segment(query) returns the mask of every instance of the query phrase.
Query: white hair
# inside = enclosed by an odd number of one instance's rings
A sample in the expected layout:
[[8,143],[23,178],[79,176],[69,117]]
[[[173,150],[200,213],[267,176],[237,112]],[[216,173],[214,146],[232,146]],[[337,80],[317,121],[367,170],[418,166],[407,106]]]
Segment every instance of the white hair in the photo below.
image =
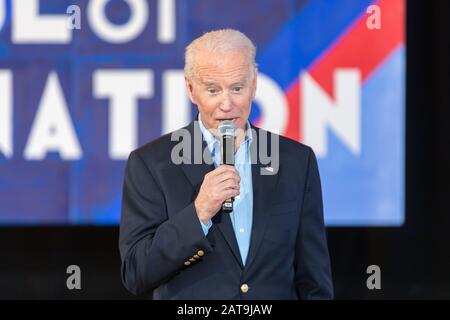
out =
[[206,50],[210,52],[218,52],[222,53],[235,52],[244,49],[248,56],[249,66],[258,67],[255,62],[256,48],[252,41],[245,35],[241,32],[233,29],[222,29],[220,30],[210,31],[195,39],[186,47],[185,54],[185,64],[184,68],[185,76],[189,79],[193,79],[196,61],[195,59],[196,53],[200,50]]

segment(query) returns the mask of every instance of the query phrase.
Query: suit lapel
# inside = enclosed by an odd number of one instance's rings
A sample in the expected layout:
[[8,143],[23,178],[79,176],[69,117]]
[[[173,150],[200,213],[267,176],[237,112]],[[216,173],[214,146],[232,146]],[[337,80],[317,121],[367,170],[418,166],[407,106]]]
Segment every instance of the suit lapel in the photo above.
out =
[[217,226],[224,237],[239,264],[242,270],[244,268],[239,248],[233,227],[231,221],[230,214],[222,211],[219,211],[213,218],[213,223]]
[[[267,169],[264,168],[268,165],[262,165],[258,156],[259,152],[259,144],[261,141],[259,134],[256,140],[253,136],[253,142],[257,142],[258,144],[256,149],[253,148],[251,153],[252,159],[252,173],[253,195],[253,215],[251,239],[249,251],[246,264],[246,268],[249,268],[255,258],[267,226],[269,208],[270,204],[270,196],[274,191],[278,180],[280,167],[277,174],[268,174],[264,175],[260,173]],[[255,128],[254,134],[260,132],[260,129]],[[270,138],[267,143],[270,143]]]
[[[198,194],[205,175],[214,169],[212,162],[209,152],[204,152],[205,158],[201,157],[201,163],[197,164],[192,164],[193,162],[195,152],[199,152],[199,149],[195,149],[193,141],[197,139],[197,143],[201,146],[201,153],[207,148],[206,142],[203,140],[200,129],[198,125],[198,118],[186,128],[190,133],[192,139],[191,142],[191,160],[183,155],[184,161],[181,165],[182,170],[192,185],[195,191],[195,196]],[[229,214],[220,211],[212,218],[213,225],[217,226],[230,248],[238,262],[241,268],[243,268],[243,264],[235,234]]]
[[180,165],[184,173],[194,188],[196,193],[198,193],[204,177],[206,174],[214,169],[211,158],[208,152],[205,153],[205,160],[202,156],[207,144],[202,137],[197,118],[196,120],[192,122],[185,128],[189,132],[189,136],[184,138],[190,139],[189,144],[190,149],[188,154],[183,154],[183,163]]

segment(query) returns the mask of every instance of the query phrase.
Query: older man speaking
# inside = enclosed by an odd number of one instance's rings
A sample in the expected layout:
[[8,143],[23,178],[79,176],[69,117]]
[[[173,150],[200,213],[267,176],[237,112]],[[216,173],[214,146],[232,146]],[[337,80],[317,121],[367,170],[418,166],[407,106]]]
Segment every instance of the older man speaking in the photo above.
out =
[[[124,184],[119,246],[122,260],[122,279],[127,289],[136,294],[149,293],[153,299],[328,299],[333,297],[330,265],[323,218],[321,187],[316,159],[312,150],[305,145],[252,126],[248,120],[257,85],[256,49],[252,42],[239,31],[227,29],[209,32],[196,39],[185,50],[185,79],[188,95],[199,111],[198,117],[186,127],[161,137],[131,152],[127,165]],[[231,121],[236,128],[234,151],[235,166],[222,164],[220,139],[216,129],[225,120]],[[189,148],[181,152],[181,162],[174,158],[174,151],[179,144],[174,137],[190,139]],[[271,150],[271,158],[276,158],[277,167],[267,165],[260,158],[261,150]],[[232,212],[223,210],[223,203],[228,199],[234,199]],[[195,146],[196,133],[202,137],[199,148]],[[198,155],[199,163],[192,161]]]

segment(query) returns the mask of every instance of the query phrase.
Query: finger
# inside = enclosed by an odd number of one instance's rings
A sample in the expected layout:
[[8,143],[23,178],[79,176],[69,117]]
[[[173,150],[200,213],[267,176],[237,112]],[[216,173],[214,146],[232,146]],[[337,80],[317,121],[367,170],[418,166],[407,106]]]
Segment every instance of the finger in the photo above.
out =
[[239,196],[240,193],[239,190],[231,189],[224,191],[223,196],[223,200],[224,200],[228,199],[232,197],[236,197]]
[[225,200],[230,198],[239,196],[239,191],[237,190],[231,189],[223,191],[219,196],[218,199],[220,199],[219,202],[224,202]]
[[220,184],[230,180],[233,181],[238,184],[240,183],[240,177],[233,175],[226,175],[228,176],[222,175],[224,176],[215,177],[212,181],[213,184]]
[[219,174],[212,178],[214,179],[218,179],[218,181],[222,181],[228,179],[233,178],[239,181],[240,181],[240,176],[238,172],[232,171],[227,171]]
[[235,170],[235,167],[231,165],[222,164],[218,166],[214,171],[218,172],[219,173],[224,172],[231,171]]
[[227,171],[227,168],[222,167],[224,166],[220,166],[209,172],[205,175],[205,178],[211,179]]
[[214,176],[216,176],[229,172],[236,172],[237,174],[237,171],[234,166],[228,165],[220,165],[220,166],[211,172]]
[[229,189],[232,189],[239,190],[240,187],[239,184],[232,180],[228,180],[222,183],[217,187],[219,187],[221,191]]
[[228,175],[230,176],[224,176],[216,177],[216,178],[213,182],[214,184],[219,185],[221,184],[230,182],[230,181],[238,185],[240,184],[240,177],[238,176],[232,175]]

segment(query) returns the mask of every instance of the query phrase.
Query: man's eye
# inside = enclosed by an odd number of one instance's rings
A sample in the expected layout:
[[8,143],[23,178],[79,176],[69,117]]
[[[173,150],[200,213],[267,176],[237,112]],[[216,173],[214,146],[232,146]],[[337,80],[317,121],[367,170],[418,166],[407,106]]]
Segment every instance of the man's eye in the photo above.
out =
[[211,94],[216,94],[217,92],[217,90],[212,88],[207,89],[208,93]]
[[238,93],[240,93],[242,91],[242,87],[234,87],[233,90],[233,92]]

